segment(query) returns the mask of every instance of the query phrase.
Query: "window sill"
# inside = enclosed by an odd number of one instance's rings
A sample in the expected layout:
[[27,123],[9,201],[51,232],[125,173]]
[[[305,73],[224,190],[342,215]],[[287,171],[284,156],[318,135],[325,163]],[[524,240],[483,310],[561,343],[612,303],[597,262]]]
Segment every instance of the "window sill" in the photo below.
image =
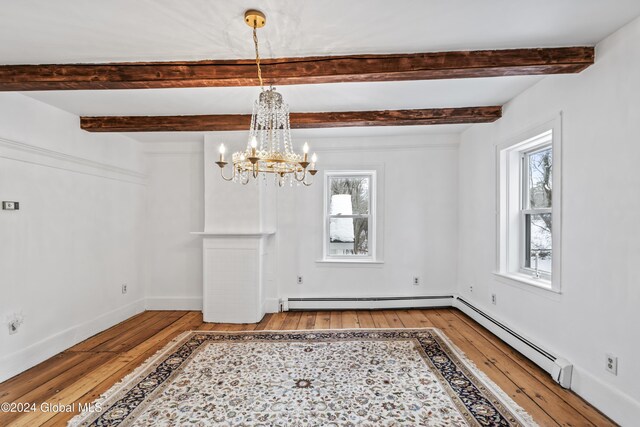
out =
[[537,279],[530,276],[524,274],[512,273],[494,272],[494,275],[501,279],[507,279],[503,280],[510,284],[515,283],[519,285],[525,284],[523,285],[531,286],[547,291],[559,294],[562,293],[558,290],[553,288],[551,281],[541,278]]
[[323,259],[319,260],[316,260],[316,263],[329,264],[384,264],[384,261],[379,260],[365,259]]

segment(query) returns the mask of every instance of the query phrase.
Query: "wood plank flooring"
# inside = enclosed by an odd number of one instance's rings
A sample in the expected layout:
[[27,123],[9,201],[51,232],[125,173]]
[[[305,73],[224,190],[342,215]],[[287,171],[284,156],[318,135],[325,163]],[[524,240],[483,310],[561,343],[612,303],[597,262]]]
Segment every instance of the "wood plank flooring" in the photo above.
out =
[[[181,332],[194,329],[228,331],[257,330],[279,330],[345,328],[399,328],[438,327],[482,370],[532,416],[542,426],[609,426],[617,425],[575,394],[560,387],[543,371],[515,350],[457,309],[430,309],[426,310],[407,310],[294,312],[267,314],[260,323],[243,325],[203,323],[201,312],[169,311],[146,311],[82,342],[21,374],[0,384],[0,402],[36,403],[37,408],[42,402],[67,404],[91,402],[120,379],[129,373]],[[64,426],[74,414],[37,411],[24,413],[0,413],[0,426]]]

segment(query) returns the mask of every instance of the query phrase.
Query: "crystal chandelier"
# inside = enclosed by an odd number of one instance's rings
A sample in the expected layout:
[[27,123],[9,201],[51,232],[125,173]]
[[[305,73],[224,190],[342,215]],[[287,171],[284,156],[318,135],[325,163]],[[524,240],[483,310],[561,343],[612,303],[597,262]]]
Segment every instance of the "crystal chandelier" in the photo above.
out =
[[226,149],[223,143],[218,150],[220,154],[219,161],[215,163],[220,167],[222,178],[228,181],[240,182],[246,185],[252,178],[257,179],[262,175],[265,181],[268,173],[274,175],[276,183],[280,186],[297,184],[312,185],[307,179],[307,172],[312,176],[317,173],[316,167],[317,157],[315,153],[311,156],[310,163],[308,158],[309,146],[305,141],[302,154],[294,153],[292,146],[288,106],[283,100],[282,95],[272,87],[265,89],[263,84],[258,47],[257,29],[263,27],[266,22],[264,13],[254,10],[245,11],[245,21],[253,30],[253,39],[255,48],[257,71],[261,92],[253,107],[248,144],[244,151],[232,153],[232,173],[230,177],[224,176],[224,169],[227,164],[224,157]]

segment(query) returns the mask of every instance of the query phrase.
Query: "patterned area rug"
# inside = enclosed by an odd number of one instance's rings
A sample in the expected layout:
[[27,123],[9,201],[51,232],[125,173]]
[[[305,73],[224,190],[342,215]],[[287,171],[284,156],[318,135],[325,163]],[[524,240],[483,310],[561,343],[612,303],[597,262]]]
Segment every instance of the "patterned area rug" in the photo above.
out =
[[441,331],[433,328],[403,329],[301,331],[223,332],[192,331],[182,334],[96,401],[101,412],[79,414],[68,425],[123,426],[210,426],[536,426],[531,418],[457,350]]

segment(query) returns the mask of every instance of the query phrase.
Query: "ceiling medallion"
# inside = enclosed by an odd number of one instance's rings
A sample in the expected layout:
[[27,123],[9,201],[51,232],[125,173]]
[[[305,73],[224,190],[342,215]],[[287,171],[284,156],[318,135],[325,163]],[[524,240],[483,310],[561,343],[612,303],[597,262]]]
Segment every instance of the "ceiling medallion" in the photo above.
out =
[[311,185],[307,178],[307,173],[312,176],[317,173],[316,165],[317,157],[315,153],[311,156],[310,162],[308,157],[309,147],[306,141],[303,147],[303,154],[293,152],[289,116],[289,107],[284,101],[281,94],[272,87],[265,89],[262,77],[258,46],[257,29],[263,27],[266,23],[265,15],[261,12],[254,10],[247,10],[245,14],[245,21],[253,30],[253,38],[256,56],[257,73],[261,89],[259,97],[254,104],[250,127],[248,144],[245,150],[233,153],[232,158],[232,176],[227,178],[224,174],[224,169],[227,164],[225,157],[226,147],[221,143],[219,150],[220,155],[219,160],[216,164],[220,167],[222,178],[228,181],[240,182],[245,185],[253,178],[258,179],[261,175],[265,181],[268,174],[273,174],[276,182],[279,186],[298,184]]

